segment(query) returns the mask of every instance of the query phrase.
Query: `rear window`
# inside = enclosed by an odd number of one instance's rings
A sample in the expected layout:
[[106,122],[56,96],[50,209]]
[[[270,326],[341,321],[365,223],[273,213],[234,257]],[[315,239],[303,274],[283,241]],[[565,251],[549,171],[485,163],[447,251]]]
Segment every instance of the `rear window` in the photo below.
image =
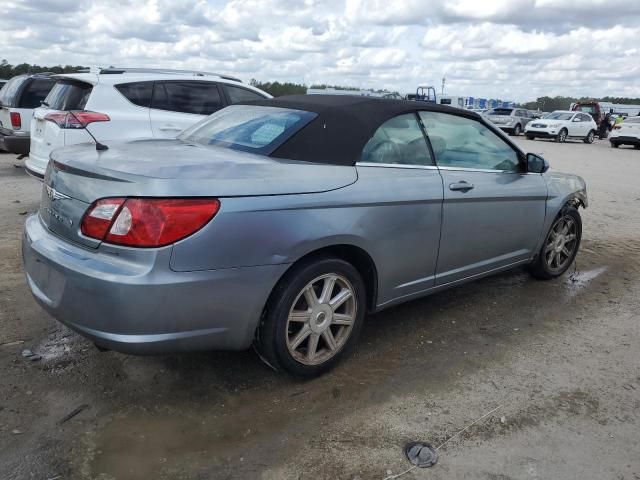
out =
[[205,145],[215,145],[233,149],[268,155],[318,115],[314,113],[298,110],[273,107],[242,105],[235,105],[224,109],[191,127],[181,134],[179,138],[187,142]]
[[128,100],[135,105],[147,108],[150,108],[153,88],[153,82],[134,82],[130,83],[127,83],[115,85],[115,88]]
[[17,106],[18,108],[33,109],[41,106],[41,102],[44,101],[55,83],[54,79],[48,79],[37,78],[30,81],[26,88],[23,92]]
[[152,100],[151,104],[151,108],[170,111],[202,115],[209,115],[223,107],[217,85],[211,82],[182,81],[168,81],[166,82],[155,82]]
[[45,102],[51,109],[68,111],[69,110],[83,110],[85,107],[93,88],[91,84],[80,82],[66,80],[62,80],[57,82],[46,97]]
[[13,107],[15,102],[16,96],[19,90],[23,84],[28,78],[24,76],[17,76],[8,81],[5,85],[0,92],[0,103],[5,106]]
[[491,110],[489,113],[489,115],[511,115],[511,113],[513,110],[514,109],[504,108],[498,108]]
[[258,100],[266,98],[265,96],[244,88],[227,85],[224,85],[224,88],[231,104],[249,101]]

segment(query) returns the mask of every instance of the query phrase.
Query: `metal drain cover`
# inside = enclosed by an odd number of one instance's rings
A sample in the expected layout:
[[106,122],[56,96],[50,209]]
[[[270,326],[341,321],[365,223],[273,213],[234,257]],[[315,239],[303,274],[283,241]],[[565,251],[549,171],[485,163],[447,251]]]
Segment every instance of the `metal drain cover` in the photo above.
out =
[[436,464],[438,459],[438,453],[431,445],[423,442],[410,442],[405,447],[405,454],[410,463],[416,466],[423,468],[430,467]]

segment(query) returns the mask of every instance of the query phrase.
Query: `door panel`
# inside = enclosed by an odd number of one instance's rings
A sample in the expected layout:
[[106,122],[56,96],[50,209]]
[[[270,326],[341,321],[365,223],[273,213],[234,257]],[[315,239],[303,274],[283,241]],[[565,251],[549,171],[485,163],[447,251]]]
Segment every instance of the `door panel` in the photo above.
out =
[[[545,216],[546,185],[541,175],[494,172],[461,171],[441,169],[444,186],[444,195],[442,236],[437,271],[437,286],[453,282],[532,257],[540,235]],[[459,185],[463,181],[474,188],[468,190],[451,190],[451,186]]]
[[420,116],[434,151],[443,181],[444,189],[442,232],[436,274],[436,286],[458,281],[531,258],[538,241],[544,221],[547,192],[546,184],[541,175],[524,173],[525,168],[520,153],[503,138],[479,121],[450,114],[431,112],[421,112]]
[[441,175],[435,165],[417,116],[412,113],[397,116],[383,123],[364,146],[358,166],[358,189],[361,199],[355,201],[365,208],[360,227],[367,232],[366,236],[371,242],[371,252],[378,270],[378,305],[383,304],[399,298],[433,288],[440,236],[443,190]]
[[370,252],[375,262],[378,273],[378,306],[396,299],[433,288],[435,283],[435,271],[439,245],[442,204],[442,180],[437,169],[427,169],[398,167],[386,167],[358,164],[358,180],[354,189],[354,202],[362,203],[361,227],[371,241]]

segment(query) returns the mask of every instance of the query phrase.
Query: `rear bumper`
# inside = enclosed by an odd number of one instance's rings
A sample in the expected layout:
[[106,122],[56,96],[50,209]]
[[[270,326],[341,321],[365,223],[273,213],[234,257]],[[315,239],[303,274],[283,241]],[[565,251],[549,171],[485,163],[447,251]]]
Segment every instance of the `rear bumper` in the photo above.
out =
[[27,218],[23,235],[22,252],[28,286],[39,304],[56,319],[102,347],[131,354],[147,354],[201,350],[238,350],[250,347],[264,306],[273,287],[288,266],[278,265],[190,272],[173,272],[168,267],[172,247],[139,252],[123,251],[122,256],[83,248],[67,242],[50,233],[36,214]]
[[48,161],[47,159],[42,159],[31,154],[27,158],[24,163],[25,171],[30,175],[40,180],[43,180],[45,174]]
[[26,134],[22,135],[17,135],[4,129],[0,131],[0,148],[16,154],[25,155],[29,154],[30,140],[30,135],[26,132],[19,132]]

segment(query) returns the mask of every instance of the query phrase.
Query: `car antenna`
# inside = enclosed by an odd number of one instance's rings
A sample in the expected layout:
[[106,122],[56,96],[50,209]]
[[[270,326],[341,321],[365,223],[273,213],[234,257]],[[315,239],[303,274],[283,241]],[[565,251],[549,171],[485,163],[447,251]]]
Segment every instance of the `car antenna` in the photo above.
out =
[[89,134],[95,143],[97,152],[98,151],[103,151],[108,150],[108,146],[99,142],[89,130],[87,125],[84,125],[82,121],[72,112],[74,111],[69,110],[69,112],[76,120],[79,124],[83,125],[88,134]]

